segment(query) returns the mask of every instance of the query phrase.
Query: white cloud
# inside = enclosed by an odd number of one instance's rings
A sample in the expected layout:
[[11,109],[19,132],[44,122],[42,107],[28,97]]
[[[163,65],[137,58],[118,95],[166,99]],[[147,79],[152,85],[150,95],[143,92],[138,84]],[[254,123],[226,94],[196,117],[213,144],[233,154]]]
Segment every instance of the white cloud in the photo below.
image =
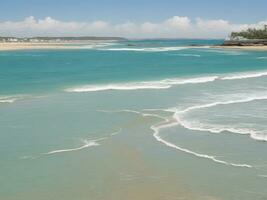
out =
[[169,27],[172,28],[184,29],[189,28],[191,24],[191,20],[187,17],[183,17],[175,16],[171,18],[166,20],[165,24]]
[[27,36],[118,36],[132,38],[157,38],[161,37],[166,38],[170,37],[173,38],[225,38],[232,31],[236,31],[252,27],[261,27],[265,24],[267,24],[267,20],[252,24],[235,24],[222,19],[214,20],[209,20],[198,18],[193,20],[187,17],[175,16],[158,23],[146,22],[141,23],[127,22],[119,24],[114,24],[101,20],[90,22],[61,21],[54,19],[51,17],[47,17],[43,19],[37,19],[32,16],[30,16],[21,21],[8,21],[0,22],[0,36],[18,36],[22,37]]

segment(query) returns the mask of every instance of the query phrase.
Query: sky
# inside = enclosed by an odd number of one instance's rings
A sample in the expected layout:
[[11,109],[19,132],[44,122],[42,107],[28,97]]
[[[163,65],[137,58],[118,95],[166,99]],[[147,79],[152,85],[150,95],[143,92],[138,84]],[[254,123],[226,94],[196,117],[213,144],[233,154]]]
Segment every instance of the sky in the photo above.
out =
[[104,36],[119,36],[133,38],[151,38],[155,37],[174,38],[225,38],[232,31],[244,29],[250,27],[260,27],[267,22],[267,0],[163,0],[79,0],[0,0],[0,36],[7,36],[9,35],[22,37],[27,36],[83,36],[87,35]]

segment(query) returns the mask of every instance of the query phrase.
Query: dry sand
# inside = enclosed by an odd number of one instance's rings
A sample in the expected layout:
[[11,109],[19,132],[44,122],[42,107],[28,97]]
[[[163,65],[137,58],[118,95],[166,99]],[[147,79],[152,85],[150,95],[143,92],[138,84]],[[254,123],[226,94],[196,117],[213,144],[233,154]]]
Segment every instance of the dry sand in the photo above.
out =
[[233,49],[244,50],[248,50],[263,51],[267,51],[267,46],[212,46],[211,48],[227,49]]
[[113,41],[97,41],[93,40],[95,41],[77,42],[60,42],[56,43],[56,42],[51,43],[49,42],[45,43],[37,42],[36,43],[32,42],[0,42],[0,51],[18,50],[37,49],[79,49],[83,47],[86,48],[91,48],[95,46],[93,45],[97,45],[103,43],[108,43]]
[[[77,42],[68,42],[48,43],[43,43],[37,42],[39,43],[29,42],[0,42],[0,51],[18,50],[35,49],[79,49],[83,47],[87,47],[89,48],[101,43],[106,43],[111,42],[113,41],[97,41],[93,40],[95,41]],[[212,46],[209,48],[228,49],[248,50],[264,51],[267,51],[267,46]]]

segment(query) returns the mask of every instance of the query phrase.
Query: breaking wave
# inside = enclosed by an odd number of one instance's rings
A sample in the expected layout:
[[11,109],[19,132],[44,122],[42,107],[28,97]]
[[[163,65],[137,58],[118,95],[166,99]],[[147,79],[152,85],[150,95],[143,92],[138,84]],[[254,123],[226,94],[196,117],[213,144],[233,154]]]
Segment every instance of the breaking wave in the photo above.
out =
[[[208,159],[212,161],[217,163],[235,167],[237,167],[252,168],[252,166],[248,164],[233,163],[218,159],[216,156],[209,155],[200,153],[181,147],[174,144],[164,139],[160,136],[160,130],[168,128],[179,125],[179,123],[174,116],[170,119],[167,117],[163,117],[159,115],[155,114],[144,113],[139,111],[129,110],[120,110],[116,111],[107,111],[110,112],[128,112],[142,115],[143,116],[152,116],[164,120],[160,122],[151,126],[151,130],[153,130],[153,135],[156,140],[167,146],[183,152],[197,157],[200,158]],[[152,109],[155,110],[159,110],[176,113],[177,110],[174,108],[170,108],[168,109]]]
[[210,82],[215,80],[219,77],[215,76],[211,76],[209,77],[205,77],[186,79],[166,79],[159,81],[146,81],[142,82],[122,83],[115,84],[99,85],[86,85],[78,87],[66,89],[65,91],[70,92],[92,92],[110,90],[130,90],[151,89],[167,89],[172,87],[172,85],[177,85],[201,83]]
[[261,72],[256,72],[246,73],[242,73],[230,76],[222,77],[221,80],[231,80],[240,79],[255,78],[265,76],[267,76],[267,71],[263,71]]
[[184,115],[190,112],[201,109],[213,107],[221,105],[235,104],[240,103],[245,103],[254,101],[259,100],[267,100],[267,95],[261,95],[263,96],[246,97],[248,98],[225,101],[219,102],[221,101],[206,104],[202,105],[198,105],[186,108],[185,110],[179,111],[175,111],[174,117],[180,125],[187,129],[201,131],[207,131],[213,133],[220,133],[225,131],[233,133],[244,134],[250,135],[251,138],[255,140],[263,141],[267,141],[267,135],[257,131],[250,129],[246,128],[242,128],[230,127],[219,125],[213,125],[203,124],[199,122],[192,121],[184,119]]
[[13,103],[18,100],[24,98],[21,96],[0,96],[0,104],[3,103]]
[[252,78],[256,78],[260,77],[267,76],[267,71],[260,71],[256,72],[255,71],[251,72],[241,73],[236,73],[229,75],[220,75],[208,76],[187,78],[175,78],[165,79],[157,81],[149,81],[133,82],[123,83],[105,84],[93,85],[95,84],[89,85],[85,85],[66,89],[65,91],[68,92],[93,92],[111,90],[131,90],[154,89],[168,89],[176,85],[193,84],[197,84],[218,81],[235,80]]
[[116,51],[131,51],[148,52],[160,52],[173,51],[177,51],[191,48],[189,47],[152,47],[150,48],[109,48],[103,49],[101,50]]

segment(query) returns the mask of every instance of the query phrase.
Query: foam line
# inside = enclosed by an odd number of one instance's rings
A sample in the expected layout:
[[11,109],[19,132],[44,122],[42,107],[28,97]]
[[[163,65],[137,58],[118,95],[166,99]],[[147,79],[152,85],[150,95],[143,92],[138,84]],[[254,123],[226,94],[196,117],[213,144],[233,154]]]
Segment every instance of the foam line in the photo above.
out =
[[0,96],[0,103],[12,103],[21,98],[23,97],[13,96]]
[[242,79],[255,78],[265,76],[267,76],[267,71],[262,71],[264,72],[258,72],[246,73],[242,73],[230,76],[228,76],[220,78],[222,80],[231,80]]
[[120,130],[114,132],[110,134],[110,136],[114,136],[118,134],[122,131],[122,128],[118,129]]
[[110,46],[116,45],[119,43],[93,43],[95,44],[80,45],[77,46],[78,49],[96,49],[105,47]]
[[163,129],[175,126],[179,124],[178,122],[168,122],[170,121],[166,119],[167,124],[159,125],[155,125],[151,126],[151,128],[154,132],[153,136],[154,136],[156,140],[164,144],[169,147],[174,148],[185,153],[187,153],[195,156],[201,158],[209,159],[217,163],[237,167],[241,167],[252,168],[252,166],[247,164],[240,164],[227,162],[222,160],[218,159],[214,156],[209,155],[205,154],[198,153],[185,148],[180,147],[163,139],[164,138],[160,137],[160,130]]
[[184,113],[194,110],[199,109],[208,108],[220,105],[224,105],[240,103],[245,103],[257,100],[265,100],[267,99],[267,95],[262,95],[264,96],[247,97],[249,98],[241,99],[225,101],[220,101],[207,104],[194,106],[188,108],[182,111],[179,111],[179,113]]
[[160,116],[160,115],[148,113],[144,113],[139,111],[126,109],[121,109],[123,110],[112,110],[114,111],[110,110],[98,110],[99,112],[114,113],[119,113],[123,112],[132,113],[140,115],[144,117],[155,117],[163,119],[166,119]]
[[116,51],[129,51],[146,52],[160,52],[173,51],[177,51],[187,49],[190,47],[154,47],[152,48],[111,48],[103,49],[101,50]]
[[[211,160],[217,163],[235,167],[253,168],[252,167],[252,166],[248,164],[243,164],[227,162],[216,158],[217,157],[205,154],[198,153],[178,146],[165,140],[160,137],[160,130],[162,129],[169,128],[175,126],[177,126],[179,123],[173,115],[173,120],[171,120],[168,118],[157,115],[152,115],[155,117],[157,117],[161,119],[163,119],[165,120],[161,122],[150,127],[153,131],[154,132],[153,135],[155,139],[159,142],[160,142],[169,147],[174,148],[185,153],[187,153],[200,158],[203,158]],[[133,113],[140,114],[144,117],[146,113],[142,113],[138,111],[128,110],[123,110],[123,112],[127,112],[128,111]],[[173,111],[176,109],[164,109],[164,111]]]
[[55,154],[64,153],[75,151],[78,151],[87,148],[95,146],[99,146],[100,144],[97,142],[104,140],[105,140],[112,136],[114,136],[120,133],[122,129],[121,127],[120,129],[109,134],[109,137],[106,137],[101,138],[94,140],[81,140],[84,144],[82,146],[75,148],[62,149],[50,151],[46,153],[43,153],[37,157],[31,156],[23,156],[19,158],[21,159],[34,159],[39,158],[43,156]]
[[267,96],[256,96],[254,97],[250,97],[243,99],[226,101],[224,102],[216,102],[202,105],[198,105],[186,108],[185,110],[175,112],[174,116],[179,124],[185,128],[191,130],[203,131],[207,131],[213,133],[220,133],[226,131],[234,133],[243,134],[249,134],[252,139],[262,141],[267,141],[267,135],[262,134],[256,131],[249,129],[242,129],[230,127],[217,127],[205,128],[201,126],[200,122],[197,127],[193,127],[192,122],[183,119],[183,115],[189,112],[196,110],[213,107],[220,105],[224,105],[240,103],[245,103],[257,100],[267,100]]
[[91,84],[93,85],[86,85],[69,88],[65,89],[66,92],[94,92],[110,90],[132,90],[155,89],[168,89],[175,85],[194,84],[199,84],[217,81],[225,81],[245,79],[253,78],[257,78],[265,76],[267,76],[267,71],[253,71],[255,72],[237,73],[225,75],[219,75],[198,77],[186,78],[174,78],[166,79],[155,81],[145,81],[137,82],[119,83],[107,84],[97,85]]
[[201,55],[197,54],[177,54],[178,56],[187,57],[201,57]]
[[166,79],[158,81],[153,81],[125,83],[110,84],[104,85],[87,85],[71,88],[64,90],[67,92],[93,92],[111,90],[130,90],[151,89],[166,89],[170,88],[174,85],[195,84],[199,83],[203,83],[215,81],[218,77],[216,76],[206,76],[208,77],[203,77],[184,79]]
[[252,168],[252,166],[247,164],[242,164],[230,163],[222,160],[216,159],[216,157],[214,156],[203,154],[198,153],[190,150],[188,149],[183,148],[173,144],[167,141],[162,139],[158,134],[154,134],[154,136],[156,139],[158,141],[166,145],[167,146],[171,147],[183,152],[196,156],[202,158],[209,159],[217,163],[233,166],[238,167],[243,167]]
[[102,139],[94,140],[83,140],[81,141],[85,144],[81,146],[76,148],[65,149],[55,150],[45,153],[42,154],[45,155],[49,155],[53,154],[62,153],[68,152],[77,151],[93,146],[97,146],[100,144],[96,142],[102,140],[107,139],[105,138],[100,138]]

